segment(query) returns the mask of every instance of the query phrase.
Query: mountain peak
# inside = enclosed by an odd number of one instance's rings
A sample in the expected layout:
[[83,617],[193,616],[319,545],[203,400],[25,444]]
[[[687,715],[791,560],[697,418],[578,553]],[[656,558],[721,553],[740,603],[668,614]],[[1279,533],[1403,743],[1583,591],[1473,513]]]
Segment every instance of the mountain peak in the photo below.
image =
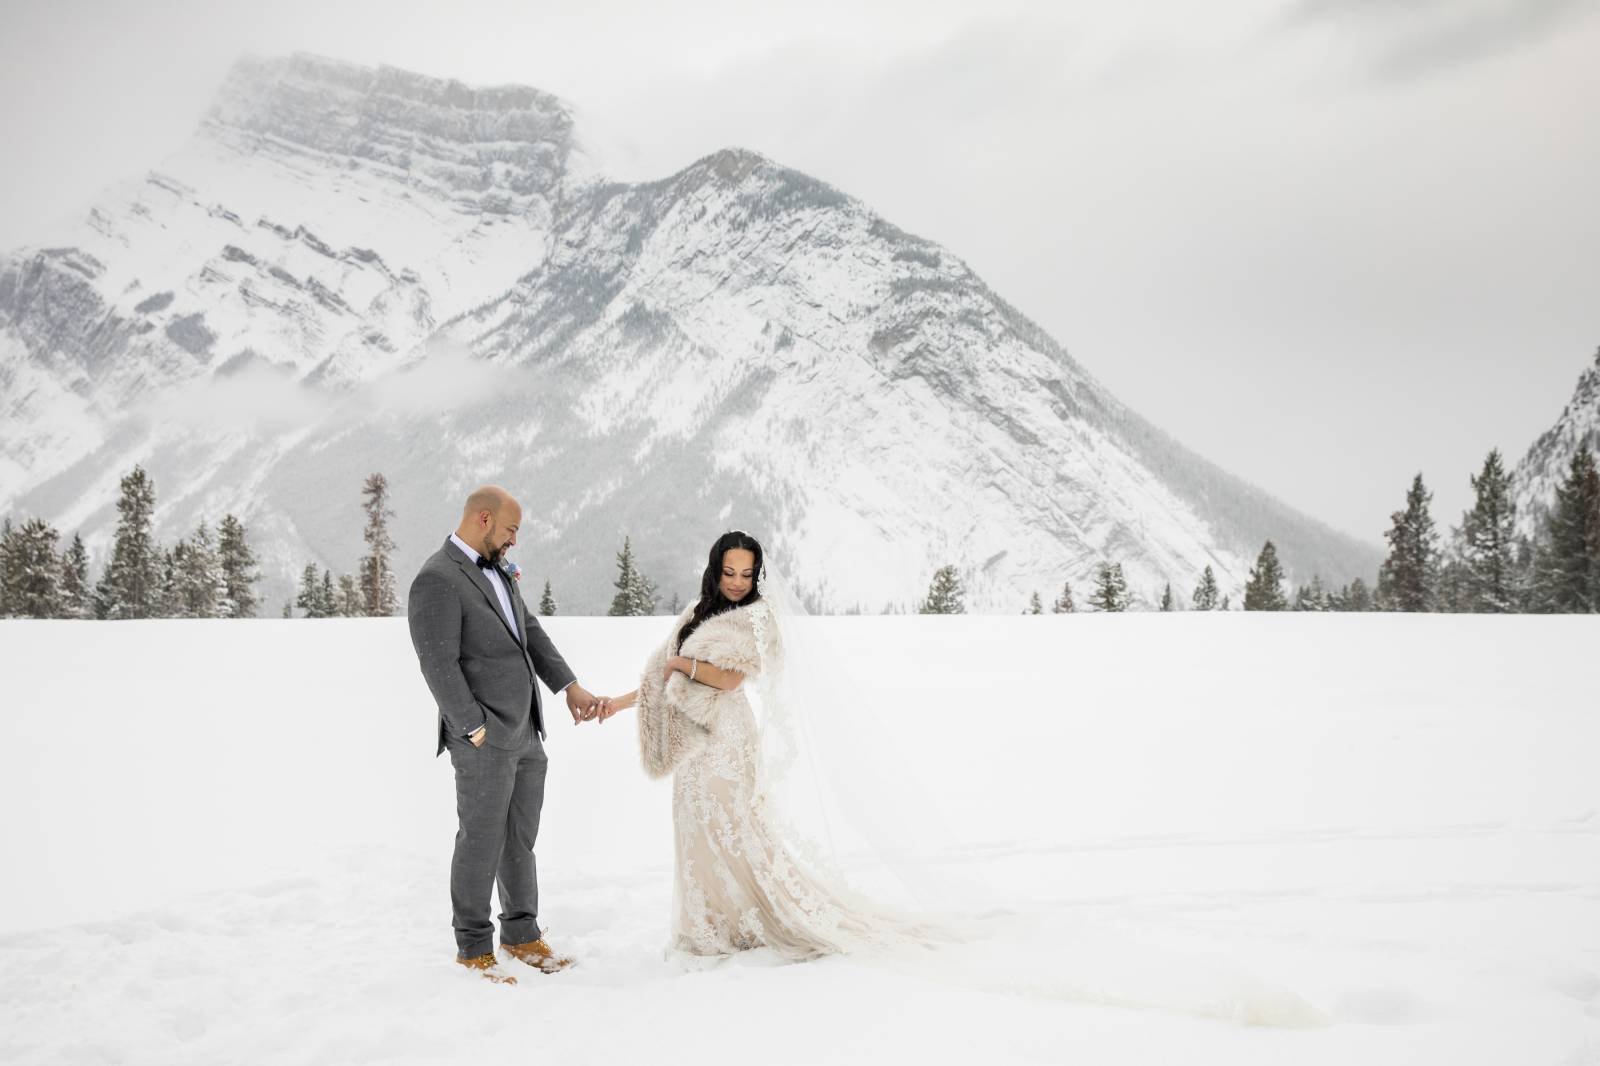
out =
[[419,562],[440,500],[455,497],[464,476],[538,491],[551,519],[528,531],[526,550],[563,575],[565,605],[603,610],[609,562],[594,533],[636,536],[642,566],[668,589],[692,589],[705,530],[729,521],[762,531],[816,604],[871,610],[917,602],[938,566],[960,565],[974,609],[1013,610],[1033,591],[1089,581],[1099,560],[1118,559],[1141,598],[1211,568],[1231,591],[1268,535],[1292,571],[1338,581],[1376,568],[1377,550],[1334,534],[1196,457],[1128,410],[949,250],[906,233],[839,188],[746,148],[724,148],[652,182],[607,181],[584,166],[571,107],[527,86],[487,87],[303,54],[238,63],[196,139],[157,173],[109,191],[66,241],[0,268],[0,379],[9,382],[0,432],[0,507],[84,530],[92,552],[104,553],[120,464],[140,461],[161,484],[182,486],[157,517],[162,537],[229,509],[252,525],[273,598],[287,592],[308,560],[330,569],[361,550],[329,496],[394,463],[400,570]]
[[265,138],[294,150],[349,158],[439,182],[455,190],[479,194],[498,189],[517,196],[546,188],[567,175],[577,145],[573,109],[557,97],[523,84],[479,87],[387,66],[370,67],[302,52],[284,57],[243,57],[231,70],[202,126],[202,134],[224,141]]
[[573,109],[558,97],[528,85],[471,86],[457,79],[436,77],[383,64],[373,67],[302,51],[285,56],[244,55],[232,67],[219,96],[248,104],[247,111],[265,112],[283,104],[285,97],[300,93],[318,93],[330,107],[349,101],[366,101],[372,98],[474,114],[506,114],[529,111],[564,115],[570,121]]

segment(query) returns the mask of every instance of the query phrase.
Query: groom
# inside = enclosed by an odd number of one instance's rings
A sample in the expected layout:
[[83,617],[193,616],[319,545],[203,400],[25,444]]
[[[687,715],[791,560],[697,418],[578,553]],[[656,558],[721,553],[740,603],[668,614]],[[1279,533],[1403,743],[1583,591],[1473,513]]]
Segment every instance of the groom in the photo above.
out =
[[439,713],[438,753],[449,750],[455,776],[458,820],[450,883],[458,962],[494,981],[515,984],[515,978],[498,971],[490,915],[490,888],[499,884],[501,945],[511,957],[548,973],[566,968],[574,960],[554,953],[542,937],[537,921],[538,897],[534,848],[546,778],[545,725],[535,676],[554,693],[563,692],[575,723],[595,717],[609,703],[586,692],[518,593],[517,585],[500,566],[506,550],[514,545],[521,520],[521,506],[502,487],[484,486],[468,496],[459,527],[423,566],[410,587],[407,611],[412,642]]

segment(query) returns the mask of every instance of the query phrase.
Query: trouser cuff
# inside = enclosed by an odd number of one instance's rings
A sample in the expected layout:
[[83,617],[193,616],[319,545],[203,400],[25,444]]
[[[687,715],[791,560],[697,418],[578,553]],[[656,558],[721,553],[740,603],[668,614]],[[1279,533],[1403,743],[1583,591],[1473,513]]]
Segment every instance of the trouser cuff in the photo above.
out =
[[494,944],[492,937],[479,940],[465,942],[458,940],[458,957],[462,959],[473,958],[494,952]]
[[535,918],[520,918],[502,922],[500,929],[500,943],[518,945],[532,942],[541,938],[541,932]]

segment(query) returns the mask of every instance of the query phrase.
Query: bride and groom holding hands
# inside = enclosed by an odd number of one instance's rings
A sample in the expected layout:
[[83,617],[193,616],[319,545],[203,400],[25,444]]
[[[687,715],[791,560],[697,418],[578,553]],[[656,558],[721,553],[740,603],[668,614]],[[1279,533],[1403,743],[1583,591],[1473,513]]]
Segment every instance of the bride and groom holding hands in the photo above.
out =
[[618,698],[597,697],[583,686],[525,603],[503,564],[522,524],[521,505],[503,489],[486,485],[468,496],[459,527],[422,566],[410,588],[407,615],[420,669],[438,707],[438,753],[449,752],[454,773],[458,824],[449,882],[458,962],[495,982],[516,983],[497,965],[490,891],[500,892],[500,947],[510,959],[553,974],[574,963],[545,943],[540,925],[535,847],[546,779],[546,723],[538,683],[563,696],[574,721],[602,720],[635,707],[643,768],[652,777],[672,776],[675,867],[670,950],[704,958],[765,946],[787,959],[806,959],[903,936],[907,928],[874,912],[797,861],[765,802],[763,739],[744,689],[759,677],[778,673],[784,656],[781,625],[763,596],[764,562],[761,543],[742,531],[725,532],[711,547],[697,601],[678,618],[642,671],[639,688]]

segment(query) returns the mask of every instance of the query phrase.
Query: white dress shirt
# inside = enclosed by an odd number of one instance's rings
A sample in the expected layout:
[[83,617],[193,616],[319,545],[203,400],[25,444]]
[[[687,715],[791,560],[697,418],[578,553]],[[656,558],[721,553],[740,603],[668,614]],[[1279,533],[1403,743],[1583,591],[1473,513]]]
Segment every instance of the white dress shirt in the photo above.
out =
[[[504,577],[495,565],[483,570],[497,595],[502,612],[514,634],[520,632],[520,626],[515,616],[509,590],[506,586]],[[456,534],[452,532],[450,539],[468,558],[475,566],[481,554],[461,540]]]

